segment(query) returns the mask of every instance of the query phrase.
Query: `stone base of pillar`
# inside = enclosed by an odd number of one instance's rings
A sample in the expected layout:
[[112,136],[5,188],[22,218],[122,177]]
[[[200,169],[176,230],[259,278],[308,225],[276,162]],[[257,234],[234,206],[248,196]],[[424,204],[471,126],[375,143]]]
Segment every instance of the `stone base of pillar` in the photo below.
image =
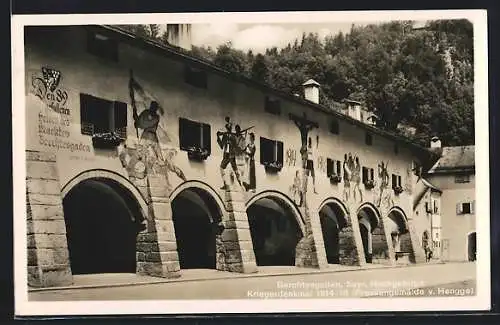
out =
[[216,268],[219,270],[242,273],[253,273],[257,272],[256,258],[253,249],[253,245],[243,195],[239,189],[228,187],[225,192],[225,205],[227,208],[227,213],[223,218],[222,224],[223,228],[222,232],[217,236],[216,245],[217,257],[216,261],[217,263]]
[[137,238],[136,254],[137,262],[136,272],[139,274],[167,278],[175,278],[180,277],[180,266],[177,249],[174,225],[173,226],[171,203],[169,199],[168,184],[163,175],[150,175],[148,176],[150,202],[146,228]]
[[354,236],[352,225],[347,225],[340,231],[339,236],[339,264],[343,265],[352,266],[358,266],[362,265],[358,251],[356,246],[356,242]]
[[66,230],[59,179],[55,154],[36,151],[26,151],[27,172],[26,177],[27,239],[27,257],[28,285],[32,287],[50,287],[71,285],[73,281],[69,258],[69,253],[67,245]]

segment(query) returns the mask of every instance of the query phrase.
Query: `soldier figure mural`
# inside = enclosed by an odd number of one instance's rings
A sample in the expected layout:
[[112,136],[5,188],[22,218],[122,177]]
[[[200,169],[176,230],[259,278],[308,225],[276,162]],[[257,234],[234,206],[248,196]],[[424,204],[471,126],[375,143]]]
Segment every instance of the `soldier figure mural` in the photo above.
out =
[[[290,114],[290,120],[291,118],[299,129],[301,134],[301,147],[300,151],[302,160],[303,175],[303,179],[301,183],[302,187],[301,191],[302,193],[301,197],[305,201],[305,194],[307,191],[308,177],[311,173],[313,177],[313,183],[315,183],[313,160],[311,159],[309,163],[309,157],[312,156],[312,141],[310,141],[311,145],[311,149],[309,149],[308,133],[314,128],[318,128],[318,124],[314,122],[308,120],[305,111],[302,117]],[[315,187],[314,192],[316,193]]]
[[[225,171],[228,164],[230,164],[237,181],[240,187],[244,185],[242,179],[241,173],[237,163],[237,158],[241,158],[245,153],[247,146],[245,140],[246,132],[253,127],[242,130],[238,124],[235,127],[234,133],[232,123],[229,117],[225,117],[225,131],[217,131],[217,142],[219,146],[223,151],[223,158],[220,165],[220,171],[223,182],[221,189],[227,189],[227,185],[225,175]],[[254,145],[252,157],[255,152],[255,147]]]
[[[133,110],[134,125],[136,129],[139,140],[138,147],[138,160],[142,160],[142,164],[145,164],[146,172],[150,170],[157,172],[156,167],[166,177],[168,185],[168,170],[174,173],[185,182],[187,180],[182,170],[173,163],[169,154],[165,159],[162,153],[159,141],[158,130],[168,139],[168,134],[165,129],[161,126],[160,119],[160,115],[164,114],[163,109],[156,100],[149,98],[142,87],[133,77],[131,72],[129,84],[130,97]],[[139,115],[137,111],[137,106],[135,98],[136,93],[143,98],[145,103],[150,102],[149,107],[145,108]],[[142,133],[139,138],[139,129],[141,129]]]

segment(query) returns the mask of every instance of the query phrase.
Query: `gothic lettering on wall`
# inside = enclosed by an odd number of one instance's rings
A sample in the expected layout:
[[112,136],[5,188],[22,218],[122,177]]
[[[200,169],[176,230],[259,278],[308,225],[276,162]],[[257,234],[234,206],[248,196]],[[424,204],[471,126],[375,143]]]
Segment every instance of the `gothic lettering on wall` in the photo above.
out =
[[228,189],[228,183],[226,179],[225,171],[230,163],[235,178],[239,185],[248,191],[255,191],[256,186],[255,173],[255,134],[247,132],[254,126],[242,130],[240,125],[235,125],[234,130],[230,117],[225,117],[225,131],[217,131],[217,142],[219,146],[223,151],[223,156],[220,165],[220,171],[223,184],[222,189]]
[[326,173],[327,167],[327,157],[322,156],[318,156],[317,160],[318,170],[319,170],[324,173]]
[[292,148],[288,148],[286,152],[286,158],[285,163],[290,167],[294,167],[296,163],[297,156],[297,152],[296,150]]
[[[173,155],[171,151],[164,155],[160,147],[159,134],[161,131],[163,138],[169,139],[167,131],[160,123],[161,117],[165,118],[164,114],[164,110],[153,96],[147,93],[139,83],[135,80],[131,70],[129,84],[129,91],[133,112],[134,124],[139,141],[136,149],[137,159],[133,166],[141,171],[144,167],[144,175],[150,172],[156,174],[163,174],[168,184],[170,184],[168,176],[168,172],[174,172],[183,182],[187,180],[182,170],[173,163]],[[142,102],[142,106],[137,104]],[[141,109],[140,114],[137,109]]]
[[48,67],[42,67],[40,72],[32,75],[32,83],[31,92],[46,104],[52,111],[66,115],[70,115],[70,111],[67,106],[68,96],[68,92],[60,87],[59,87],[62,77],[61,72]]
[[359,202],[363,202],[363,194],[360,186],[361,182],[361,167],[358,156],[351,153],[346,153],[344,156],[343,168],[344,170],[344,192],[343,199],[347,202],[352,198],[357,202],[359,196]]

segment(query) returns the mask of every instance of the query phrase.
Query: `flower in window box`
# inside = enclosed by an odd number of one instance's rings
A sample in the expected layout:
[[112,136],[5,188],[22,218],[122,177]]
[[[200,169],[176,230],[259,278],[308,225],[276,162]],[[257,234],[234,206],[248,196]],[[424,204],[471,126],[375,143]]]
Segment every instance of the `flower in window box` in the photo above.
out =
[[396,195],[397,195],[403,192],[405,190],[400,186],[396,186],[395,188],[394,186],[394,191]]
[[329,177],[332,183],[340,183],[342,179],[343,178],[339,175],[333,174]]
[[198,161],[206,160],[207,158],[210,154],[207,149],[196,147],[189,147],[187,151],[188,153],[188,158],[194,160],[200,160]]
[[101,148],[114,148],[124,141],[124,139],[117,134],[119,133],[113,132],[107,132],[103,133],[96,133],[92,136],[92,140],[94,147]]
[[374,180],[367,180],[365,183],[365,188],[370,189],[374,188],[375,187],[375,183]]
[[276,172],[281,170],[283,166],[281,163],[277,162],[269,162],[271,163],[266,163],[264,164],[265,168],[271,171],[272,171]]

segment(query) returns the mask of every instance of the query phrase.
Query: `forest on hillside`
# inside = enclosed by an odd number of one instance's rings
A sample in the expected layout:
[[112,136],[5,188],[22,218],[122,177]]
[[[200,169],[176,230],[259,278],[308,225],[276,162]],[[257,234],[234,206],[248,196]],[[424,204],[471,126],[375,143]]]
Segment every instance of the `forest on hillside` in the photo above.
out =
[[[474,95],[473,26],[468,20],[441,20],[428,22],[423,28],[414,28],[412,21],[396,21],[382,24],[361,26],[353,25],[348,33],[338,33],[321,40],[317,34],[303,34],[301,38],[283,48],[269,48],[263,53],[245,52],[234,48],[231,43],[222,44],[216,48],[193,46],[192,54],[209,61],[224,69],[235,72],[289,93],[301,93],[301,84],[306,80],[312,78],[321,84],[320,104],[336,110],[343,99],[358,100],[377,116],[377,126],[386,130],[398,133],[400,124],[411,125],[417,130],[412,139],[426,146],[431,136],[438,136],[445,146],[467,145],[474,144]],[[157,25],[119,26],[140,36],[168,44],[168,35]]]

